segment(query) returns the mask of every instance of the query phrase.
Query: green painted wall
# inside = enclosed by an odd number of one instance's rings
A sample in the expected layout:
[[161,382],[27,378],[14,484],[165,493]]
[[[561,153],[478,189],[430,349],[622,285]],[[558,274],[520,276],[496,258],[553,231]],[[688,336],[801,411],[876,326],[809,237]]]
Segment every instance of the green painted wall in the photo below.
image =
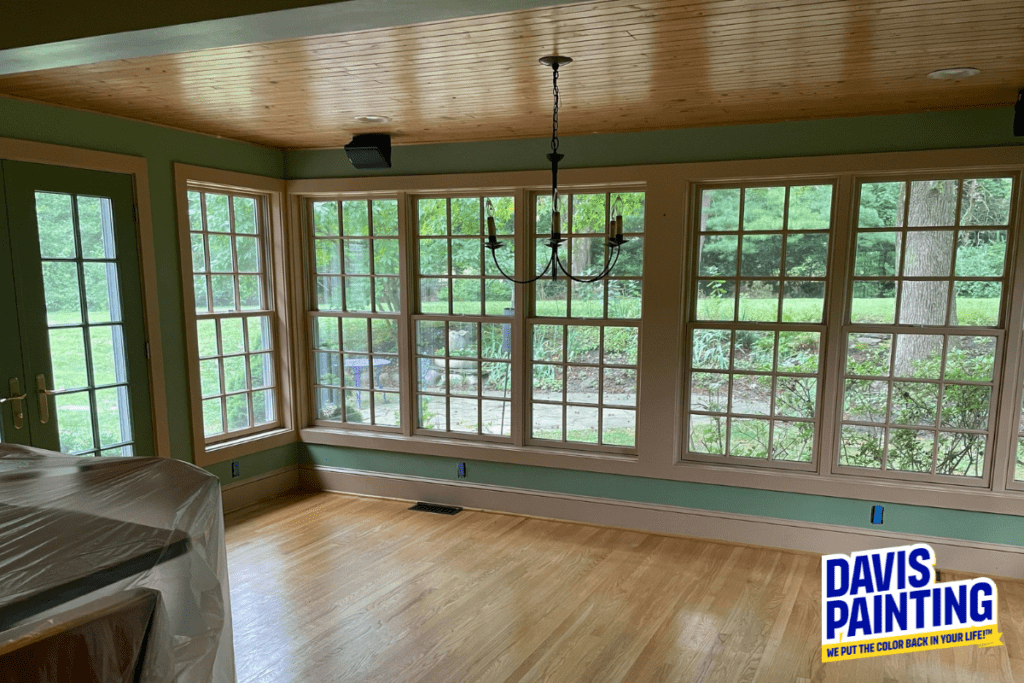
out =
[[203,468],[219,477],[220,484],[224,485],[269,473],[282,468],[295,465],[298,460],[301,444],[293,443],[238,458],[240,473],[239,478],[231,479],[231,462],[227,461],[207,466]]
[[168,406],[167,420],[173,457],[192,462],[191,420],[188,401],[184,327],[174,187],[173,163],[180,162],[233,171],[277,177],[283,176],[283,153],[278,150],[102,115],[0,97],[0,136],[145,157],[148,163],[160,309],[160,334],[163,347]]
[[[691,508],[855,527],[870,528],[870,501],[645,478],[639,477],[480,461],[463,460],[467,463],[467,481],[518,488]],[[1024,546],[1024,517],[885,503],[885,529],[890,532],[920,534],[957,539]],[[304,444],[299,456],[302,463],[447,480],[456,480],[456,461],[451,458]]]
[[[663,131],[565,137],[561,139],[560,151],[566,155],[561,167],[572,168],[730,160],[1015,145],[1024,145],[1024,138],[1012,137],[1013,108],[1002,108],[731,126]],[[393,168],[385,171],[356,171],[341,150],[287,150],[284,155],[287,178],[353,177],[532,170],[550,168],[544,156],[549,152],[549,139],[522,140],[430,145],[396,146],[393,150]]]

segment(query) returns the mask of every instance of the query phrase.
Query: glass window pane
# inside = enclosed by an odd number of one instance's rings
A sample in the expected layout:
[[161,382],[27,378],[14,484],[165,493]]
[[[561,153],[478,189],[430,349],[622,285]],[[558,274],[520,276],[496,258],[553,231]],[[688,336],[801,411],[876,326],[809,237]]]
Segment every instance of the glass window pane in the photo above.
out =
[[846,373],[850,375],[876,376],[885,377],[889,375],[891,363],[892,335],[881,333],[857,333],[849,335],[847,344]]
[[744,204],[743,227],[744,231],[782,230],[786,188],[782,187],[756,187],[744,189]]
[[255,426],[260,426],[276,422],[275,400],[273,391],[258,391],[253,393],[253,422]]
[[342,234],[346,236],[366,236],[369,234],[368,223],[368,212],[369,206],[367,201],[364,200],[342,201]]
[[828,259],[828,234],[816,233],[808,234],[789,234],[786,238],[786,260],[785,275],[792,278],[825,277]]
[[219,398],[203,400],[203,414],[204,436],[208,438],[224,433],[224,428],[222,412],[223,399]]
[[79,275],[77,263],[71,262],[65,262],[43,261],[42,267],[48,325],[78,324],[82,322]]
[[344,254],[345,273],[350,274],[370,274],[370,259],[371,255],[370,240],[366,239],[351,239],[341,241]]
[[448,233],[447,226],[447,203],[445,199],[421,199],[417,201],[418,213],[418,235],[444,235]]
[[206,229],[210,232],[221,232],[225,233],[230,232],[230,221],[228,200],[227,196],[217,194],[205,193],[206,221]]
[[714,373],[692,372],[690,380],[690,410],[718,413],[727,413],[729,409],[730,383],[729,375],[722,373]]
[[116,257],[111,213],[110,200],[105,198],[77,196],[79,227],[83,259],[112,259]]
[[817,373],[820,353],[820,332],[806,332],[780,331],[778,346],[778,371],[784,372]]
[[399,275],[399,246],[397,240],[389,239],[377,239],[373,240],[374,262],[374,272],[378,275]]
[[210,308],[210,304],[208,288],[208,276],[193,276],[194,292],[194,297],[197,313],[209,312]]
[[121,320],[121,315],[116,265],[112,263],[83,263],[89,323],[116,322]]
[[342,310],[342,301],[343,297],[342,280],[340,277],[328,277],[318,276],[316,279],[316,286],[317,306],[318,310],[327,311],[338,311]]
[[344,277],[345,295],[345,311],[357,311],[368,312],[372,310],[370,296],[371,278],[367,277]]
[[481,223],[482,217],[480,200],[476,198],[452,198],[451,203],[451,235],[481,235]]
[[[639,330],[635,327],[608,327],[604,329],[603,363],[617,365],[636,365],[638,361],[638,338]],[[593,331],[588,335],[584,333],[580,333],[579,339],[589,341],[580,341],[581,347],[590,348],[590,344],[596,344],[597,340],[593,338],[599,328],[588,328]],[[574,337],[570,326],[569,347],[569,361],[573,360],[573,349]]]
[[36,219],[40,246],[40,256],[45,259],[75,258],[76,254],[74,225],[72,215],[72,196],[65,194],[35,192]]
[[234,228],[236,232],[247,234],[256,234],[257,230],[256,217],[256,203],[253,198],[239,197],[233,197],[234,221],[235,221]]
[[88,391],[68,394],[63,394],[52,397],[55,403],[61,452],[75,454],[91,450],[96,447],[93,430],[93,414]]
[[899,307],[899,323],[906,325],[923,325],[938,326],[945,325],[948,306],[949,283],[945,281],[908,281],[902,283],[901,299]]
[[881,469],[884,447],[885,429],[878,427],[870,427],[851,425],[843,425],[841,433],[840,465],[845,466]]
[[220,359],[201,360],[199,364],[200,372],[201,392],[204,397],[219,395],[223,393],[221,382]]
[[736,457],[767,459],[769,451],[769,438],[770,420],[730,418],[730,431],[729,454]]
[[192,190],[187,192],[190,230],[199,232],[204,230],[202,217],[201,198],[200,192]]
[[896,294],[896,283],[892,281],[877,280],[873,281],[855,281],[853,288],[853,297],[851,305],[851,322],[862,324],[893,324],[895,320]]
[[700,250],[698,272],[700,276],[721,277],[735,276],[737,272],[738,237],[734,235],[703,235],[700,241]]
[[790,186],[789,205],[787,224],[788,230],[828,230],[831,224],[832,186],[827,185]]
[[602,427],[602,443],[608,445],[634,447],[636,439],[636,412],[631,410],[604,409]]
[[779,282],[772,280],[740,280],[739,285],[739,297],[738,316],[740,321],[776,322],[779,318]]
[[935,443],[935,432],[928,430],[898,429],[890,429],[889,434],[889,442],[887,452],[886,468],[895,471],[918,472],[927,473],[931,472],[933,451]]
[[775,415],[791,417],[813,418],[816,413],[817,379],[812,377],[778,377],[777,382],[775,404]]
[[905,242],[906,252],[904,256],[903,275],[910,277],[949,277],[951,270],[953,251],[953,231],[936,231],[910,231],[906,233]]
[[595,408],[572,405],[567,405],[566,411],[567,426],[565,440],[569,441],[594,444],[598,443],[598,423],[599,409]]
[[243,322],[241,318],[224,318],[220,320],[221,331],[221,353],[226,355],[242,353],[245,349],[245,343],[243,331]]
[[[243,391],[249,388],[246,373],[245,356],[234,356],[223,359],[224,380],[226,392],[232,392]],[[234,429],[232,426],[228,429]]]
[[608,368],[603,371],[602,402],[607,405],[617,405],[636,406],[637,376],[636,371],[631,369]]
[[855,276],[868,277],[890,277],[895,275],[899,256],[898,251],[902,244],[902,239],[900,233],[890,232],[861,232],[857,236],[854,272]]
[[212,291],[213,307],[214,312],[231,312],[236,310],[235,293],[235,277],[228,275],[214,275],[209,278]]
[[701,231],[739,231],[739,221],[740,189],[703,190],[701,201],[701,220],[700,227]]
[[373,234],[381,236],[398,236],[397,200],[374,200],[371,202],[372,208]]
[[427,239],[418,241],[420,258],[420,275],[448,275],[450,272],[448,260],[448,240],[442,239]]
[[252,389],[260,389],[274,386],[275,382],[272,356],[269,354],[258,354],[249,356],[250,376]]
[[811,281],[791,280],[785,282],[782,307],[782,322],[791,323],[819,323],[823,320],[825,284],[823,281]]
[[130,424],[128,398],[126,386],[106,389],[100,389],[95,392],[96,402],[96,415],[101,447],[106,447],[130,441],[132,437]]
[[53,377],[53,390],[63,390],[89,387],[82,327],[52,329],[48,330]]
[[315,234],[319,236],[336,236],[340,235],[340,227],[338,219],[338,207],[337,202],[331,201],[327,202],[312,202],[313,210],[312,212]]
[[887,422],[887,415],[889,392],[889,384],[883,381],[847,379],[845,385],[843,415],[844,420],[860,422],[883,423]]
[[882,183],[865,183],[861,185],[858,212],[858,226],[862,228],[889,227],[901,227],[905,224],[903,218],[906,187],[905,182],[886,182]]
[[944,376],[946,380],[963,381],[992,382],[993,376],[996,347],[996,338],[984,336],[955,336],[950,336],[946,353],[946,364]]
[[[892,396],[892,415],[890,420],[893,424],[908,425],[935,426],[938,402],[939,384],[910,382],[894,382]],[[947,387],[947,391],[952,387]]]
[[234,238],[237,257],[237,261],[238,271],[252,273],[261,272],[261,267],[259,249],[259,238],[238,236]]
[[995,225],[999,226],[1008,225],[1013,185],[1011,178],[982,178],[980,179],[968,179],[963,182],[961,202],[961,225],[968,226]]
[[984,472],[984,460],[987,443],[987,436],[983,434],[973,434],[940,432],[938,440],[938,453],[936,467],[936,474],[965,476],[970,477],[982,477]]
[[943,345],[943,338],[939,335],[897,335],[895,359],[894,364],[894,375],[898,377],[938,379],[941,375],[941,365]]
[[782,235],[775,234],[771,235],[746,235],[742,238],[740,276],[758,276],[775,277],[779,276],[781,267]]
[[709,369],[728,369],[730,364],[732,331],[728,330],[710,329],[695,329],[692,335],[691,358],[691,367]]
[[961,326],[997,326],[1000,320],[1002,283],[998,282],[984,281],[961,281],[956,283],[954,309],[951,324]]
[[692,414],[689,419],[689,448],[691,452],[716,455],[724,455],[726,451],[726,418],[722,417]]
[[930,226],[954,226],[958,187],[958,182],[954,180],[926,180],[911,182],[909,214],[908,223],[909,227]]
[[89,327],[90,343],[90,351],[92,363],[94,385],[99,386],[127,381],[127,375],[124,360],[124,352],[121,326],[117,325]]
[[[270,316],[249,316],[246,320],[248,335],[248,351],[253,352],[269,350],[273,348],[273,342],[271,333]],[[333,318],[318,318],[319,321],[333,321]],[[337,348],[337,338],[335,335],[334,340],[335,346],[330,348]]]
[[198,273],[206,272],[207,268],[204,236],[200,234],[191,234],[190,238],[192,251],[193,272]]
[[1007,238],[1007,232],[1003,230],[974,230],[959,232],[956,257],[956,276],[961,277],[1002,277],[1004,272]]
[[808,422],[774,421],[772,444],[772,459],[781,461],[800,462],[812,462],[813,458],[812,450],[814,442],[814,424]]
[[248,398],[246,394],[228,396],[224,399],[227,413],[227,421],[228,431],[236,431],[250,427],[251,423],[249,412]]

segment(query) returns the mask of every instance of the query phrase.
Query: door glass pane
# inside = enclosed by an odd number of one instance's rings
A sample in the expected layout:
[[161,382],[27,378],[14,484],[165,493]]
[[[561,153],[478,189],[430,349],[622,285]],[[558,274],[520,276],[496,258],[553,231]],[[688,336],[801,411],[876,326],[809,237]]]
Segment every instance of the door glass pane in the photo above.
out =
[[57,394],[51,398],[51,420],[55,412],[61,451],[78,454],[104,454],[120,455],[133,452],[126,350],[122,325],[122,310],[115,246],[111,199],[99,197],[78,197],[68,194],[35,192],[35,200],[47,316],[51,374],[47,385]]

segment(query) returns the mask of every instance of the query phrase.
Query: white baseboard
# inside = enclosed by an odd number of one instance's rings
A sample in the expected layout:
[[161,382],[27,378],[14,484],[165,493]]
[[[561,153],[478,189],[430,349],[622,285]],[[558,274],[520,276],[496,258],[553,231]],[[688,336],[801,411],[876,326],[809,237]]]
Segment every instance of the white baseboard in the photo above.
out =
[[930,544],[935,550],[940,568],[992,576],[1024,579],[1024,548],[1015,546],[774,518],[507,487],[356,470],[324,466],[302,465],[297,473],[303,488],[435,503],[661,533],[824,554],[841,553],[922,542]]
[[223,511],[227,513],[274,497],[300,486],[298,467],[293,465],[281,468],[265,474],[222,486],[222,495]]

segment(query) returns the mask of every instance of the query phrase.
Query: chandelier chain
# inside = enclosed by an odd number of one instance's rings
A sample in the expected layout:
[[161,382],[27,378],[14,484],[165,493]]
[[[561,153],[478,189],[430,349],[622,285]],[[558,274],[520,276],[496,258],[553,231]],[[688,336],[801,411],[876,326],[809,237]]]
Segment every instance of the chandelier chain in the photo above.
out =
[[553,65],[553,92],[554,100],[551,149],[553,153],[557,153],[559,146],[558,129],[559,99],[558,77],[559,73],[558,64]]

